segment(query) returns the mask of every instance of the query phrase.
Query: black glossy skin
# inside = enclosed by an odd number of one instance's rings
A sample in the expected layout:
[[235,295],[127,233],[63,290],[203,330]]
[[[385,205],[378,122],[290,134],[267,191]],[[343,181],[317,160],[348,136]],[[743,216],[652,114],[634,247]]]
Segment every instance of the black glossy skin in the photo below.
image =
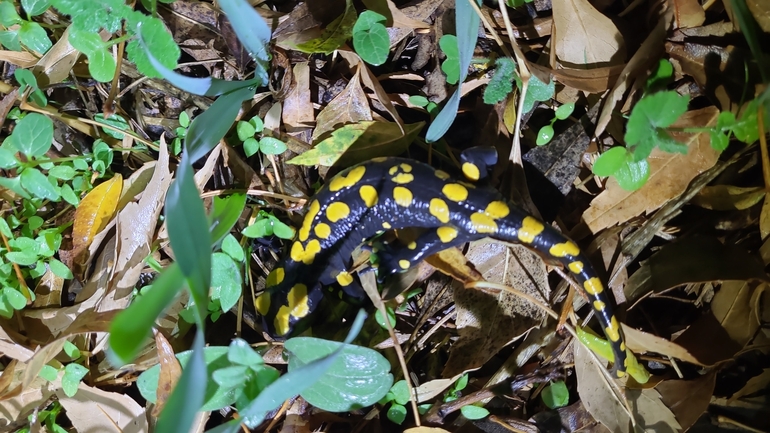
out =
[[[322,188],[311,203],[308,212],[289,253],[268,277],[266,292],[258,298],[257,306],[268,332],[272,335],[281,338],[289,335],[297,322],[312,313],[322,296],[321,286],[336,282],[351,291],[360,289],[355,281],[347,272],[353,250],[366,240],[385,230],[413,227],[429,228],[411,246],[380,254],[380,274],[404,271],[424,258],[441,250],[485,237],[526,245],[542,255],[560,261],[586,293],[612,346],[615,357],[615,370],[619,376],[625,372],[626,351],[622,333],[602,284],[587,259],[573,242],[551,227],[543,224],[503,198],[496,190],[453,179],[449,175],[426,164],[403,158],[379,158],[350,168],[340,173]],[[492,160],[487,149],[474,159],[474,153],[464,154],[463,173],[473,181],[484,177]]]

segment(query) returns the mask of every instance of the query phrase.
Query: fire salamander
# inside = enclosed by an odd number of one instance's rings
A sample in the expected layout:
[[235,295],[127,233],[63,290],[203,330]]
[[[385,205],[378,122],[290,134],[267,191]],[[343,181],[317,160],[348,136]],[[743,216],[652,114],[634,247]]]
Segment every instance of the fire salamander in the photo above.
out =
[[288,254],[267,277],[266,290],[257,300],[257,307],[268,333],[280,338],[288,336],[298,322],[312,313],[322,297],[321,286],[337,283],[347,291],[361,288],[348,271],[353,250],[368,239],[385,230],[418,227],[429,229],[404,248],[378,254],[380,261],[378,273],[392,273],[406,270],[424,258],[447,248],[487,237],[502,241],[522,244],[547,257],[554,259],[564,266],[586,293],[611,344],[615,359],[614,370],[619,377],[626,372],[626,348],[623,335],[602,282],[576,244],[557,231],[505,200],[498,191],[473,183],[487,176],[491,166],[496,163],[497,155],[492,148],[472,148],[461,154],[462,169],[467,181],[453,179],[448,173],[416,161],[397,157],[377,158],[349,168],[331,179],[310,202],[307,213]]

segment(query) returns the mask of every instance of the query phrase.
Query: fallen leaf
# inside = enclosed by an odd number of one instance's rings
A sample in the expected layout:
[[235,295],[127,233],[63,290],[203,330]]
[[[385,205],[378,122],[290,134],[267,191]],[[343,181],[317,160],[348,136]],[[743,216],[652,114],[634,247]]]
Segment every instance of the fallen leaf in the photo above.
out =
[[332,166],[336,164],[343,165],[361,162],[377,156],[393,156],[401,154],[411,143],[424,125],[424,122],[405,125],[406,135],[403,135],[398,124],[390,122],[366,121],[358,123],[346,125],[334,131],[331,136],[318,143],[314,148],[288,161],[290,164]]
[[597,10],[586,0],[552,0],[553,18],[556,31],[554,37],[551,42],[555,48],[556,54],[561,62],[575,66],[605,66],[623,64],[626,58],[625,47],[622,36],[612,21]]
[[661,399],[666,405],[675,415],[683,430],[681,431],[686,431],[693,425],[708,408],[715,388],[716,370],[710,370],[709,372],[693,380],[666,380],[658,384],[656,388],[661,395]]
[[765,291],[768,287],[767,283],[760,284],[750,283],[743,281],[725,281],[711,302],[711,312],[733,341],[743,347],[751,341],[760,325],[758,318],[753,309],[752,300],[756,291]]
[[625,289],[626,298],[632,303],[647,295],[663,293],[668,290],[689,283],[702,283],[720,281],[747,281],[752,280],[769,281],[762,262],[741,247],[733,244],[723,244],[714,238],[702,236],[688,236],[666,245],[642,264],[639,270],[632,275]]
[[284,101],[282,115],[282,119],[288,130],[306,127],[312,123],[315,117],[310,91],[310,70],[308,62],[297,62],[292,69],[295,80],[295,84]]
[[153,410],[153,417],[159,416],[161,412],[182,374],[182,368],[174,352],[173,348],[163,334],[156,331],[154,335],[159,362],[160,370],[158,384],[156,392],[157,400],[155,408]]
[[683,28],[692,28],[701,26],[705,21],[705,12],[700,3],[696,0],[674,0],[670,3],[674,10],[674,25],[676,29]]
[[312,137],[314,141],[328,132],[333,131],[343,125],[356,123],[364,121],[372,121],[372,114],[368,99],[361,86],[360,77],[361,72],[360,67],[348,83],[346,87],[318,114],[316,121],[316,127],[313,133]]
[[715,185],[713,186],[707,186],[700,190],[696,196],[692,199],[691,203],[707,209],[718,210],[742,210],[752,207],[765,197],[765,192],[763,187],[740,187],[728,185]]
[[76,210],[74,219],[73,230],[73,250],[78,251],[84,250],[91,242],[94,236],[102,230],[109,222],[113,217],[122,190],[123,180],[121,174],[116,174],[113,178],[97,186],[83,198]]
[[[596,233],[608,227],[625,222],[643,213],[648,214],[682,193],[693,178],[714,165],[718,159],[719,153],[711,147],[709,133],[690,134],[673,133],[674,138],[688,145],[687,155],[667,153],[655,148],[649,158],[650,174],[647,182],[641,189],[631,192],[622,189],[613,178],[607,182],[607,188],[592,201],[590,207],[583,213],[583,218],[591,231]],[[671,127],[706,127],[714,125],[719,112],[717,108],[712,106],[686,113]]]
[[[576,339],[573,344],[578,392],[581,400],[590,414],[610,430],[617,433],[633,432],[631,421],[624,407],[612,390],[600,369],[606,368],[604,366],[595,364],[588,350]],[[634,420],[641,431],[669,432],[676,433],[681,428],[671,410],[664,405],[658,392],[654,389],[639,389],[623,388],[625,392],[625,398],[634,410]]]
[[56,389],[58,400],[67,413],[67,417],[77,432],[106,432],[119,431],[123,433],[144,433],[150,431],[144,408],[128,395],[114,392],[107,392],[80,382],[76,394],[72,397],[66,396],[61,388]]

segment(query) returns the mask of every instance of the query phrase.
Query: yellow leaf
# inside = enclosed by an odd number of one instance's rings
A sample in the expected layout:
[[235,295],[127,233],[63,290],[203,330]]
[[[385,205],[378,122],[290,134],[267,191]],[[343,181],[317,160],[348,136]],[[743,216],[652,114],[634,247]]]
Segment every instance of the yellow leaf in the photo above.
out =
[[121,174],[116,174],[113,178],[99,185],[86,195],[78,207],[75,213],[73,232],[73,247],[76,251],[86,247],[93,241],[94,236],[102,230],[109,222],[112,218],[116,210],[118,201],[122,192],[123,180]]

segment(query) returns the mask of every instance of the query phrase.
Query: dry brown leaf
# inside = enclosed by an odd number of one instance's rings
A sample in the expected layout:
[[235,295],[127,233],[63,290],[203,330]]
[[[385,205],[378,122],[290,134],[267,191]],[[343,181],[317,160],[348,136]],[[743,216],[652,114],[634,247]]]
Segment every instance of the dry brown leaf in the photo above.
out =
[[37,59],[34,55],[30,53],[25,51],[21,52],[5,50],[0,50],[0,61],[9,63],[21,68],[26,69],[33,67],[37,63]]
[[698,0],[673,0],[671,4],[674,10],[674,25],[676,29],[683,28],[692,28],[701,26],[705,21],[705,12]]
[[[481,366],[508,343],[541,323],[545,313],[522,298],[506,291],[493,294],[477,290],[458,289],[454,294],[457,311],[456,324],[460,338],[452,349],[449,359],[442,373],[442,377],[449,377]],[[472,242],[467,255],[487,281],[507,285],[537,298],[546,303],[550,292],[545,265],[540,257],[528,249],[518,245],[510,248],[510,254],[506,245],[487,241]]]
[[359,68],[348,83],[346,87],[318,114],[316,121],[316,126],[312,136],[314,142],[318,141],[320,137],[346,124],[355,123],[372,120],[372,113],[366,93],[362,89],[360,80],[361,68]]
[[66,396],[60,387],[55,391],[59,402],[67,412],[67,417],[72,423],[77,432],[109,432],[118,431],[122,433],[144,433],[150,431],[145,413],[145,409],[141,406],[127,394],[106,391],[80,383],[76,394],[72,397]]
[[118,299],[122,298],[132,291],[140,275],[141,270],[144,266],[144,260],[150,252],[150,245],[153,241],[158,218],[165,201],[165,197],[172,180],[172,176],[168,168],[169,156],[164,140],[161,140],[160,150],[157,162],[154,166],[153,174],[138,203],[130,202],[119,212],[117,226],[117,234],[119,241],[119,249],[114,266],[114,276],[111,282],[111,288],[114,292],[114,297]]
[[765,368],[762,373],[749,379],[743,387],[729,398],[733,401],[743,397],[770,389],[770,368]]
[[0,431],[7,431],[6,427],[13,421],[20,419],[29,415],[52,397],[55,393],[55,389],[62,387],[59,378],[53,382],[49,382],[46,380],[38,377],[23,391],[20,386],[15,387],[14,392],[5,394],[0,400]]
[[157,402],[152,414],[156,418],[161,412],[182,374],[182,369],[178,359],[176,357],[173,348],[162,333],[155,331],[155,340],[160,368],[158,384],[156,392],[157,396]]
[[374,92],[377,100],[382,103],[387,112],[391,115],[403,133],[405,133],[404,128],[404,123],[378,79],[355,52],[344,49],[340,49],[336,52],[347,61],[351,68],[357,66],[362,69],[361,80],[364,86]]
[[[631,192],[624,190],[612,179],[608,181],[606,190],[596,197],[583,215],[584,220],[593,233],[626,221],[643,213],[649,213],[657,209],[671,199],[682,193],[693,178],[714,165],[718,159],[719,153],[711,147],[708,133],[692,134],[673,133],[672,135],[681,142],[688,143],[688,151],[687,155],[666,153],[655,149],[649,158],[650,168],[650,175],[646,184],[637,191]],[[672,127],[706,127],[714,124],[720,111],[713,106],[685,113]]]
[[698,365],[706,365],[678,344],[657,336],[636,329],[621,323],[625,335],[628,348],[637,353],[651,352],[682,360],[691,363]]
[[32,69],[39,86],[42,88],[62,82],[69,77],[73,66],[78,59],[81,53],[71,46],[68,40],[69,34],[69,26],[59,39],[43,56]]
[[[583,403],[591,415],[613,432],[618,433],[633,432],[628,414],[613,392],[601,371],[605,366],[595,364],[588,350],[576,339],[573,345],[578,392]],[[654,389],[638,389],[624,388],[625,398],[633,409],[634,419],[642,431],[668,432],[675,433],[681,428],[671,410],[664,405],[658,392]]]
[[626,58],[625,47],[622,36],[612,21],[597,10],[586,0],[552,0],[555,33],[553,43],[555,47],[556,55],[562,63],[576,66],[581,65],[606,66],[622,64]]
[[625,66],[621,65],[602,67],[589,69],[552,69],[545,66],[529,62],[529,67],[545,74],[552,74],[555,80],[569,87],[591,93],[598,93],[606,91],[616,80]]
[[386,0],[388,8],[390,11],[393,18],[393,28],[418,29],[426,29],[430,28],[430,25],[422,21],[417,20],[412,18],[402,11],[396,7],[392,0]]
[[743,210],[752,207],[765,197],[764,187],[740,187],[728,185],[715,185],[713,186],[707,186],[700,190],[696,196],[691,201],[691,203],[707,209],[718,210]]
[[658,384],[656,388],[660,393],[663,401],[672,411],[676,416],[676,418],[682,427],[683,431],[687,431],[707,409],[713,393],[715,385],[716,371],[712,370],[706,374],[694,380],[667,380]]
[[713,298],[711,304],[711,312],[733,341],[743,347],[752,339],[760,324],[755,313],[752,309],[751,301],[754,296],[755,291],[767,289],[767,283],[758,284],[741,281],[726,281]]
[[78,251],[84,250],[92,241],[95,235],[101,231],[111,220],[115,212],[122,189],[123,181],[121,174],[116,174],[113,178],[97,186],[83,198],[76,210],[74,219],[73,230],[73,250]]
[[763,240],[767,239],[770,234],[770,193],[766,193],[764,198],[764,202],[761,210],[759,224],[760,233]]
[[310,93],[310,70],[307,62],[297,62],[292,69],[295,80],[295,86],[291,90],[284,101],[282,115],[282,119],[288,130],[303,128],[310,126],[314,120],[314,111]]

